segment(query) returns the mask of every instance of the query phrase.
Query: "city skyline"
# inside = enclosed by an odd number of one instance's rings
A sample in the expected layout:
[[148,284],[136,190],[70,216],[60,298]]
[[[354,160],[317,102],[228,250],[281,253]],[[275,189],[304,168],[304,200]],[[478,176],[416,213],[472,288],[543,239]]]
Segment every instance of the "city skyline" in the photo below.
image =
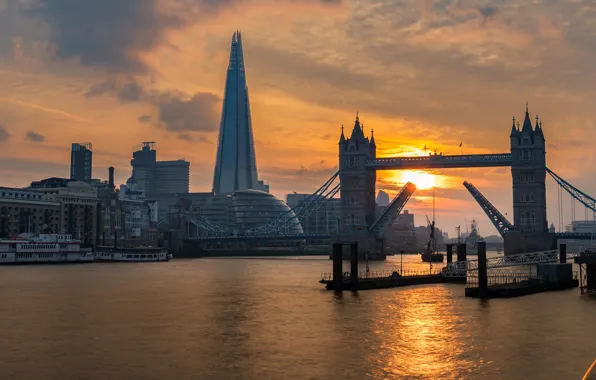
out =
[[[518,5],[505,1],[497,7],[459,2],[446,5],[407,3],[399,10],[386,1],[374,9],[369,2],[311,2],[281,3],[278,9],[250,4],[214,9],[198,24],[188,24],[178,31],[166,22],[142,30],[147,20],[131,20],[131,46],[116,45],[112,51],[76,49],[66,43],[76,40],[77,29],[64,29],[61,37],[45,41],[43,31],[15,6],[16,1],[0,2],[0,20],[19,20],[2,24],[11,41],[0,41],[0,84],[9,91],[0,100],[1,173],[9,186],[23,186],[34,180],[55,175],[66,176],[70,142],[93,141],[95,173],[105,173],[110,165],[118,168],[118,183],[124,183],[133,144],[150,139],[159,143],[163,159],[185,158],[193,163],[191,191],[210,191],[218,128],[230,30],[242,29],[249,38],[244,44],[251,80],[255,143],[260,156],[259,171],[281,199],[286,193],[314,191],[337,167],[336,142],[341,124],[350,125],[358,109],[367,132],[373,127],[380,156],[442,152],[446,154],[506,152],[512,116],[522,119],[525,101],[529,101],[531,114],[539,113],[545,124],[548,166],[590,194],[596,186],[588,174],[595,171],[589,143],[595,136],[593,103],[594,97],[589,87],[591,73],[583,66],[594,54],[587,40],[574,37],[587,34],[592,26],[579,14],[587,10],[577,5]],[[428,214],[432,185],[437,185],[437,220],[446,227],[475,217],[487,235],[493,228],[461,183],[470,179],[501,211],[511,213],[511,174],[508,169],[454,170],[431,176],[428,172],[382,173],[377,186],[393,195],[407,179],[426,183],[407,207],[418,215]],[[48,7],[40,16],[53,32],[72,21],[59,7]],[[548,180],[548,223],[556,222],[556,187]],[[93,22],[92,28],[108,27],[98,19]],[[271,20],[266,29],[260,24],[264,16]],[[151,32],[150,39],[142,39],[144,32]]]

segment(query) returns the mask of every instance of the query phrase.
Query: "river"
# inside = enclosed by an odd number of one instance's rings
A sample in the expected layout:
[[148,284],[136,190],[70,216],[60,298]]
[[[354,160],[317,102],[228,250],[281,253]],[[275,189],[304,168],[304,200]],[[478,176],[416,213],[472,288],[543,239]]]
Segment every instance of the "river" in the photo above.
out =
[[[447,284],[365,291],[340,295],[325,291],[319,282],[320,272],[330,272],[331,263],[326,257],[174,260],[167,263],[66,265],[0,267],[0,379],[91,379],[204,379],[208,380],[323,379],[579,379],[596,356],[596,297],[587,295],[580,296],[579,289],[534,295],[512,299],[481,300],[465,298],[463,285]],[[371,263],[371,270],[389,269],[400,264],[400,256],[395,256],[382,263]],[[425,269],[418,256],[403,256],[404,268]]]

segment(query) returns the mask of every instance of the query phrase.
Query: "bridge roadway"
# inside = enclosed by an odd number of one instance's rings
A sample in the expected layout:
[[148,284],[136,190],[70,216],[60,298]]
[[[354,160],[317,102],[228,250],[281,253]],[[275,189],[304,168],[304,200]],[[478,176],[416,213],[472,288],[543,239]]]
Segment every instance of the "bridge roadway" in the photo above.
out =
[[326,240],[331,238],[330,234],[290,234],[268,235],[262,235],[257,234],[253,235],[224,235],[214,236],[194,237],[190,237],[186,240],[214,241],[242,241],[265,240],[269,241],[274,240],[274,241],[285,240]]
[[[282,234],[278,235],[257,234],[253,235],[221,235],[198,237],[189,237],[188,240],[234,241],[253,240],[324,240],[332,238],[330,234]],[[556,235],[558,239],[581,240],[596,240],[596,238],[593,234],[585,233],[557,233]],[[497,246],[502,247],[502,242]],[[490,246],[489,242],[488,246]]]
[[379,170],[412,169],[428,169],[451,168],[465,168],[488,167],[504,167],[512,165],[512,157],[511,153],[504,153],[502,154],[489,154],[467,155],[441,155],[433,154],[428,156],[406,157],[397,157],[379,158],[368,160],[366,164],[367,168],[373,168]]

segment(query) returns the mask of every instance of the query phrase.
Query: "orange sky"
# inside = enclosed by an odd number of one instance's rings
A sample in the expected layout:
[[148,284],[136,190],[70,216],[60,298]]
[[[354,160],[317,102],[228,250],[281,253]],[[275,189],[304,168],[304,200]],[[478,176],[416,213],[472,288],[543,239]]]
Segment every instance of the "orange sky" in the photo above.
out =
[[[457,154],[462,141],[464,153],[508,152],[511,117],[522,118],[526,100],[533,115],[541,115],[548,145],[548,167],[588,193],[596,194],[593,140],[596,141],[594,75],[596,25],[590,22],[596,14],[596,6],[586,1],[493,2],[480,1],[306,0],[110,0],[94,1],[38,0],[39,8],[31,9],[31,1],[0,0],[0,185],[20,187],[40,178],[68,175],[70,142],[92,141],[94,152],[94,177],[106,178],[108,165],[117,167],[117,180],[123,183],[130,174],[130,153],[144,141],[157,141],[158,159],[184,158],[190,161],[192,191],[210,191],[230,38],[236,29],[242,30],[260,177],[270,184],[273,193],[282,198],[289,192],[312,192],[337,169],[337,141],[342,123],[350,132],[357,109],[368,135],[374,127],[379,155],[420,154],[424,146],[448,154]],[[437,224],[453,235],[455,226],[475,217],[484,236],[496,232],[461,183],[469,179],[504,213],[511,215],[512,206],[509,169],[448,170],[433,177],[422,173],[380,173],[378,187],[394,194],[407,178],[436,186]],[[421,190],[408,206],[420,225],[431,212],[430,190]],[[548,179],[549,221],[558,224],[556,186]],[[583,207],[576,212],[583,217]]]

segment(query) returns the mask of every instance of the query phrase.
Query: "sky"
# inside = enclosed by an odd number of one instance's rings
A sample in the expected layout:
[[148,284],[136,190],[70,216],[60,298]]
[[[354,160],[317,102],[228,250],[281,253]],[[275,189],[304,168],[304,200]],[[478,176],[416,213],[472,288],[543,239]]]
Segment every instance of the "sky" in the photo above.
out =
[[[445,154],[508,153],[512,116],[522,120],[527,101],[532,118],[539,114],[547,140],[547,166],[586,193],[596,195],[595,141],[596,91],[596,1],[573,0],[494,1],[450,0],[0,0],[0,186],[24,186],[37,179],[68,175],[71,142],[93,142],[94,177],[106,179],[108,166],[116,167],[116,180],[123,184],[130,175],[130,157],[143,141],[155,141],[159,160],[183,158],[191,162],[191,191],[211,191],[222,99],[232,32],[242,31],[259,175],[282,200],[288,192],[313,192],[337,170],[338,140],[342,124],[350,132],[357,110],[368,136],[373,128],[379,156],[424,154],[424,147]],[[427,173],[379,172],[377,186],[393,196],[408,179],[426,187],[435,186],[437,225],[453,235],[456,227],[476,217],[482,235],[497,233],[461,183],[468,179],[502,212],[512,216],[511,172],[508,168],[453,170]],[[417,225],[432,214],[432,190],[421,188],[406,207],[416,214]],[[557,186],[547,179],[549,223],[559,224]],[[571,200],[566,196],[563,220],[567,224],[571,217]],[[584,218],[584,208],[576,207],[576,219]]]

